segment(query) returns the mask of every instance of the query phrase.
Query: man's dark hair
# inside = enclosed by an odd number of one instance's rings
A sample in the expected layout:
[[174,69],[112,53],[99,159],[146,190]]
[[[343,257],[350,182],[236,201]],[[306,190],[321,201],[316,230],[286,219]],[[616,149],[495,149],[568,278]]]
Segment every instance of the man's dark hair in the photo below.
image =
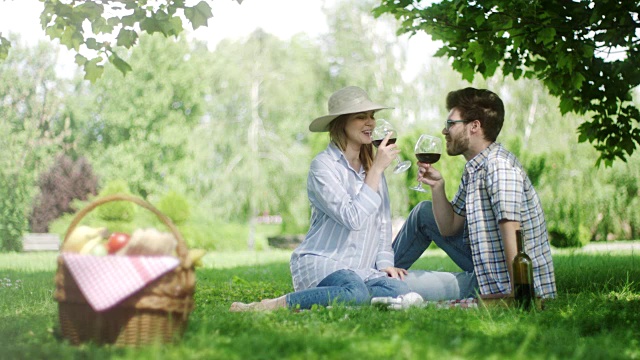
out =
[[485,89],[477,89],[469,87],[458,90],[449,92],[446,99],[447,111],[455,108],[460,112],[462,119],[470,121],[479,120],[484,131],[485,139],[495,142],[501,130],[504,120],[504,104],[497,94]]

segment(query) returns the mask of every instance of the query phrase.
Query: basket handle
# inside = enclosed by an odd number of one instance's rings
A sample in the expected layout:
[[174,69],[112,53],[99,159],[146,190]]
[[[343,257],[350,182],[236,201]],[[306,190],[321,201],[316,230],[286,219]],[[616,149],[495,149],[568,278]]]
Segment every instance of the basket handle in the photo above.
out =
[[132,202],[154,213],[170,230],[177,240],[176,251],[183,267],[186,263],[188,252],[185,242],[181,234],[171,219],[149,203],[142,199],[134,196],[123,194],[114,194],[102,197],[93,201],[78,212],[70,224],[63,241],[64,243],[79,223],[86,215],[97,207],[108,202],[121,201],[127,201]]

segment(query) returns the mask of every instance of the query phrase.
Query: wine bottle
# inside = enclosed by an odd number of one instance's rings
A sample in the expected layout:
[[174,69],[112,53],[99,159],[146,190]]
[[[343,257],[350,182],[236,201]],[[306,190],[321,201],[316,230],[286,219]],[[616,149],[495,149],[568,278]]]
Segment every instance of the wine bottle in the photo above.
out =
[[531,258],[526,254],[525,249],[523,232],[520,229],[516,231],[517,249],[517,253],[513,261],[514,298],[517,306],[528,311],[535,306],[535,295],[533,279],[533,266]]

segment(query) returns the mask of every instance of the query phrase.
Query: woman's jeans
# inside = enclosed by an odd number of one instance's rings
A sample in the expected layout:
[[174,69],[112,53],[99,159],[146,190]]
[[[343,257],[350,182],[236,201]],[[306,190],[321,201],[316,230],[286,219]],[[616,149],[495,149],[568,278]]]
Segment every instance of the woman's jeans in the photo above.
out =
[[287,307],[292,308],[309,309],[314,305],[328,306],[334,303],[342,303],[354,305],[358,305],[369,304],[372,297],[395,297],[410,292],[409,287],[406,283],[395,278],[385,277],[381,277],[366,281],[364,281],[354,272],[350,270],[339,270],[325,277],[316,287],[286,294]]
[[464,244],[464,230],[454,236],[444,237],[439,232],[432,209],[432,203],[428,201],[422,201],[411,212],[393,243],[393,248],[395,255],[395,266],[400,268],[409,269],[428,247],[433,242],[447,254],[464,272],[453,273],[447,272],[416,270],[410,270],[408,275],[405,279],[411,290],[418,293],[426,300],[439,300],[460,299],[475,296],[478,286],[473,270],[473,263],[469,244]]

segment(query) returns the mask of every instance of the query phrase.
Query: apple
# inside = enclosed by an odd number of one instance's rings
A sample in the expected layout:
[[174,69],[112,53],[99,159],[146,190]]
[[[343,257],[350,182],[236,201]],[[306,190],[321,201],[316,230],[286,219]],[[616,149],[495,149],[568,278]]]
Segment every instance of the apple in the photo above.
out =
[[103,256],[107,255],[108,252],[106,247],[105,244],[101,243],[98,243],[97,245],[93,247],[90,251],[90,254],[96,256]]
[[81,254],[90,254],[94,247],[95,247],[100,244],[102,240],[99,236],[95,238],[91,239],[84,244],[80,251]]
[[107,250],[110,255],[115,253],[126,245],[130,238],[130,234],[119,232],[113,232],[109,237],[107,244]]

